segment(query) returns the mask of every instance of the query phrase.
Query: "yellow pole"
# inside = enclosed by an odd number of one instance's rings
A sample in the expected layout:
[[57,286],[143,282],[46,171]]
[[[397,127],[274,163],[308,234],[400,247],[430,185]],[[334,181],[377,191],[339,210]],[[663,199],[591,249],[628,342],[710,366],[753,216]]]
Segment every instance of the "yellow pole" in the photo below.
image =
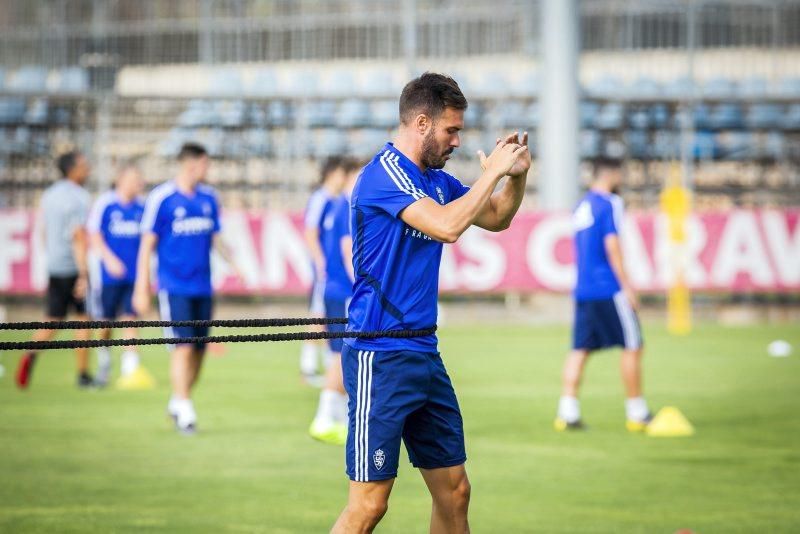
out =
[[674,161],[669,171],[667,182],[660,196],[660,204],[661,212],[666,216],[668,228],[669,256],[672,268],[673,278],[667,293],[667,323],[668,331],[675,335],[687,335],[692,330],[690,293],[685,280],[686,232],[686,221],[691,209],[691,199],[689,191],[681,184],[679,164]]

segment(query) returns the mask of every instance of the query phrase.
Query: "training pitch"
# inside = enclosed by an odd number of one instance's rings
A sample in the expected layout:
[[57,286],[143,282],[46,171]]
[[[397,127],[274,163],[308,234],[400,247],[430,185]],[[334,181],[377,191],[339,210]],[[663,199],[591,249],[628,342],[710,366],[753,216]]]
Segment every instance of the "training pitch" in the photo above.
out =
[[[441,349],[461,402],[467,439],[467,466],[473,487],[470,518],[473,532],[610,532],[672,533],[683,528],[699,533],[800,532],[800,330],[796,325],[739,327],[700,325],[690,337],[670,338],[659,325],[646,325],[645,389],[652,409],[671,404],[680,408],[698,430],[691,438],[650,438],[625,432],[617,352],[600,353],[589,365],[583,397],[584,418],[591,428],[586,433],[558,434],[552,428],[562,362],[568,339],[567,327],[445,327],[440,331]],[[139,392],[79,391],[74,387],[73,355],[66,351],[45,353],[38,361],[30,391],[18,392],[12,382],[18,354],[3,353],[0,360],[7,370],[0,382],[0,532],[327,532],[345,503],[347,487],[341,448],[314,442],[306,432],[316,407],[317,391],[300,384],[297,368],[299,348],[296,343],[230,344],[222,356],[211,355],[195,397],[200,433],[192,438],[176,434],[164,413],[168,390],[166,349],[145,347],[143,361],[159,381],[157,390]],[[403,455],[388,513],[377,532],[396,533],[427,532],[430,502],[422,481]],[[774,339],[787,339],[795,348],[789,358],[771,358],[765,348]],[[2,333],[0,340],[25,339],[18,334]]]

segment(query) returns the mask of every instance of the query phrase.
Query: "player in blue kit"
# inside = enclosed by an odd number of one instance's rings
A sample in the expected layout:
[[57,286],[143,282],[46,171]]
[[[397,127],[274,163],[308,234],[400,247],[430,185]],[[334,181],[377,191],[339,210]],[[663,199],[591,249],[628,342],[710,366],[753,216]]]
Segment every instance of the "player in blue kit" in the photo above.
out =
[[[426,73],[406,84],[399,102],[400,127],[394,143],[389,143],[365,166],[352,192],[351,211],[355,281],[348,326],[349,331],[422,329],[436,325],[440,259],[444,242],[455,242],[472,224],[496,232],[508,227],[522,200],[530,161],[526,135],[513,134],[501,140],[489,156],[479,153],[483,172],[470,189],[442,170],[451,153],[458,147],[467,101],[455,80],[440,74]],[[342,354],[343,377],[349,398],[349,428],[346,451],[347,473],[351,480],[348,503],[333,528],[333,533],[371,532],[385,513],[398,467],[401,439],[414,466],[419,468],[433,499],[430,532],[466,532],[470,487],[464,464],[466,459],[462,419],[454,391],[439,354],[436,335],[415,338],[346,339]],[[495,193],[496,186],[508,175],[504,185]]]
[[[114,189],[101,194],[94,203],[87,225],[92,245],[100,260],[100,272],[93,277],[91,288],[92,297],[90,306],[93,316],[98,319],[109,320],[117,319],[132,320],[137,318],[131,302],[136,274],[136,264],[140,241],[140,226],[145,204],[140,197],[143,189],[143,181],[140,171],[136,166],[129,164],[122,167],[116,179]],[[121,389],[135,389],[152,387],[153,379],[141,366],[135,347],[125,347],[121,361],[121,375],[116,385]],[[98,385],[106,385],[109,379],[111,365],[110,348],[101,346],[98,350],[98,369],[95,380]],[[123,334],[124,339],[136,338],[136,329],[126,328]],[[100,339],[111,339],[111,329],[102,329]]]
[[[355,160],[344,159],[340,162],[347,179],[342,194],[330,202],[322,221],[319,239],[324,257],[325,266],[324,281],[324,305],[326,318],[339,318],[347,316],[347,306],[352,295],[353,280],[352,251],[352,241],[350,229],[350,197],[361,167]],[[321,441],[339,445],[344,444],[347,436],[347,397],[343,384],[340,357],[343,345],[342,339],[329,339],[329,346],[331,356],[328,361],[324,384],[320,396],[318,410],[309,430],[311,436]],[[328,325],[328,331],[344,331],[344,325]]]
[[638,299],[624,268],[619,235],[623,216],[623,201],[616,193],[622,177],[620,160],[606,157],[596,160],[595,177],[590,189],[573,212],[574,236],[577,270],[577,283],[574,291],[575,309],[572,348],[564,366],[562,392],[554,425],[557,430],[578,429],[583,428],[578,397],[579,386],[588,357],[594,351],[617,346],[622,347],[621,371],[626,393],[625,407],[628,431],[643,431],[652,417],[642,393],[641,376],[642,338],[637,312]]
[[[309,302],[309,316],[322,318],[325,314],[325,302],[324,298],[326,270],[326,260],[321,241],[322,224],[331,207],[332,202],[341,195],[346,177],[344,166],[345,160],[339,156],[333,156],[326,159],[321,166],[319,186],[311,194],[306,207],[304,219],[304,239],[311,259],[312,273],[312,284]],[[303,379],[309,384],[318,386],[322,379],[320,375],[320,354],[323,350],[324,344],[321,340],[306,340],[301,345],[300,368]],[[322,327],[312,326],[307,329],[312,332],[322,331]]]
[[[150,307],[150,266],[153,250],[158,254],[158,300],[162,320],[208,320],[212,318],[211,252],[213,247],[235,269],[230,252],[220,238],[220,215],[216,194],[212,188],[201,183],[205,179],[210,161],[204,146],[193,143],[185,143],[178,154],[180,169],[175,179],[154,188],[147,199],[141,225],[142,231],[133,301],[137,312],[144,315]],[[189,393],[197,382],[205,353],[205,344],[182,344],[172,347],[170,376],[173,392],[167,408],[168,413],[175,421],[176,429],[185,434],[193,434],[196,430],[196,412]],[[209,329],[205,327],[179,327],[166,329],[167,337],[200,337],[208,335]]]

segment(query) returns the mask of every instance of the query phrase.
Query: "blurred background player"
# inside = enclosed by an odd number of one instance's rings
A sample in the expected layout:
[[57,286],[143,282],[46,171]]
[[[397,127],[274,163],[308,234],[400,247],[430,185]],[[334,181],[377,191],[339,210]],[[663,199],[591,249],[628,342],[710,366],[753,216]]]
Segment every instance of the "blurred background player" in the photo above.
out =
[[[136,274],[136,264],[140,241],[140,229],[144,206],[142,198],[144,183],[139,169],[134,164],[125,164],[121,168],[116,180],[114,189],[101,194],[94,203],[87,227],[93,249],[99,260],[99,272],[93,276],[91,291],[91,312],[96,319],[109,320],[117,319],[132,320],[137,317],[131,302]],[[116,386],[124,390],[154,387],[153,379],[140,364],[138,352],[130,345],[124,349],[121,360],[121,374]],[[97,351],[98,357],[97,384],[104,386],[108,383],[111,369],[110,347],[99,347]],[[123,335],[124,340],[134,338],[137,332],[135,328],[125,328]],[[102,339],[111,339],[111,329],[102,329],[99,334]]]
[[[180,167],[176,178],[155,188],[147,198],[141,226],[142,234],[137,266],[133,301],[135,310],[142,315],[148,311],[150,304],[150,267],[153,251],[157,252],[158,262],[157,276],[159,308],[162,320],[186,321],[191,320],[210,320],[212,315],[211,254],[213,247],[232,267],[231,255],[219,236],[220,227],[219,208],[215,191],[203,183],[211,160],[204,146],[194,143],[186,143],[181,147],[178,157]],[[197,415],[189,393],[198,380],[206,348],[204,343],[175,345],[171,347],[171,366],[170,373],[173,392],[166,410],[175,422],[177,431],[192,435],[196,430]],[[200,337],[209,335],[209,327],[177,327],[166,329],[167,337]]]
[[[324,305],[326,318],[337,318],[346,317],[348,304],[351,297],[354,277],[352,259],[352,240],[350,230],[350,197],[361,167],[360,163],[353,159],[344,159],[341,167],[346,178],[344,189],[340,195],[331,201],[321,225],[320,241],[325,263]],[[328,343],[331,354],[326,363],[327,367],[317,412],[309,430],[311,436],[321,441],[336,444],[345,444],[347,436],[347,397],[342,380],[341,357],[343,339],[330,339]],[[327,325],[328,331],[343,331],[346,325]]]
[[[312,283],[309,304],[309,315],[313,317],[325,317],[325,304],[324,300],[326,268],[326,259],[321,245],[322,223],[331,206],[331,202],[340,196],[346,177],[343,166],[344,158],[337,156],[326,158],[321,167],[319,185],[311,194],[306,207],[304,221],[304,237],[312,262]],[[320,356],[325,350],[325,343],[321,340],[307,340],[301,344],[300,369],[304,380],[311,385],[320,385],[323,379],[320,375]],[[307,331],[323,331],[323,326],[311,326]]]
[[623,202],[617,193],[622,179],[621,160],[603,156],[595,161],[595,174],[590,189],[574,211],[573,218],[577,273],[577,283],[574,291],[575,309],[572,349],[566,360],[563,371],[563,386],[555,424],[556,430],[577,429],[583,428],[578,393],[586,361],[593,351],[617,346],[622,347],[621,372],[626,394],[625,407],[628,431],[642,431],[652,417],[642,393],[641,377],[642,337],[637,312],[638,298],[626,274],[619,236],[622,228]]
[[[90,165],[85,156],[78,151],[70,151],[57,158],[57,166],[62,178],[43,192],[40,207],[40,227],[43,231],[44,245],[47,259],[48,281],[45,321],[60,321],[66,318],[70,309],[75,312],[75,320],[88,320],[85,302],[88,285],[88,242],[85,226],[90,207],[90,195],[83,187],[90,174]],[[91,387],[95,384],[88,370],[88,349],[76,349],[77,385],[81,388]],[[30,351],[23,355],[18,365],[16,380],[18,387],[25,388],[29,385],[37,353]],[[35,332],[31,338],[35,341],[48,341],[55,336],[56,331],[43,329]],[[75,338],[79,340],[89,339],[91,333],[87,330],[75,330]]]

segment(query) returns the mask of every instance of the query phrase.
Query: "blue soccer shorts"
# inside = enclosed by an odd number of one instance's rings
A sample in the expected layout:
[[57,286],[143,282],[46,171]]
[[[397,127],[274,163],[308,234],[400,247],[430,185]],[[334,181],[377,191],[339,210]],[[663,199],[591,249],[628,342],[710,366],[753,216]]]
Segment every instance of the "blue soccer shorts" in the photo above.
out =
[[643,344],[643,340],[638,316],[623,292],[618,292],[613,298],[587,301],[576,301],[573,331],[573,349],[593,351],[613,347],[621,347],[628,350],[635,350],[641,348]]
[[466,457],[462,417],[453,387],[439,354],[408,351],[358,351],[345,343],[342,354],[344,384],[349,397],[349,428],[346,450],[346,472],[352,481],[366,482],[389,479],[397,477],[401,439],[405,444],[410,461],[416,468],[431,469],[455,466],[465,463]]
[[[212,316],[213,301],[211,296],[194,296],[173,294],[163,290],[158,292],[160,315],[162,320],[180,321],[201,320],[210,320]],[[202,337],[209,335],[209,327],[171,327],[165,329],[165,337]],[[195,343],[195,348],[201,351],[205,350],[205,343]]]
[[108,284],[104,285],[100,288],[100,294],[98,315],[100,319],[113,320],[117,318],[120,314],[128,316],[137,316],[132,305],[132,296],[135,284],[131,283]]

